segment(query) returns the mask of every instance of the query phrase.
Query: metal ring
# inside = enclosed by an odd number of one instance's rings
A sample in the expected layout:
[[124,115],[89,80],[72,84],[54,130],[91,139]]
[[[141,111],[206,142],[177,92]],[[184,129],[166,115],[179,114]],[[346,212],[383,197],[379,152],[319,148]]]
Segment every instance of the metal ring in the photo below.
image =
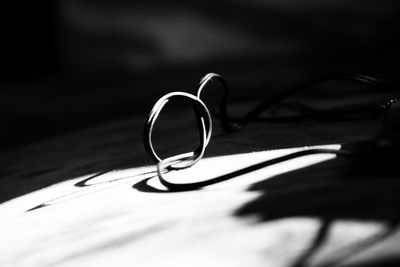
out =
[[228,98],[229,92],[229,88],[227,82],[223,79],[221,75],[214,73],[209,73],[203,77],[200,81],[199,85],[195,93],[198,98],[201,99],[201,94],[203,90],[209,82],[215,80],[219,81],[222,86],[223,90],[223,94],[219,104],[219,115],[222,128],[227,132],[233,132],[237,131],[243,127],[239,122],[233,122],[228,114],[227,107]]
[[182,154],[171,158],[179,157],[179,159],[173,161],[173,163],[168,166],[167,170],[177,170],[187,168],[193,165],[203,157],[206,147],[210,141],[212,130],[212,122],[210,113],[206,106],[198,97],[188,93],[182,92],[173,92],[167,94],[158,100],[149,114],[146,124],[145,123],[143,138],[144,144],[147,151],[154,162],[158,163],[163,161],[155,152],[152,142],[152,135],[154,124],[163,108],[171,98],[185,98],[193,101],[195,105],[197,120],[200,131],[200,145],[195,151]]

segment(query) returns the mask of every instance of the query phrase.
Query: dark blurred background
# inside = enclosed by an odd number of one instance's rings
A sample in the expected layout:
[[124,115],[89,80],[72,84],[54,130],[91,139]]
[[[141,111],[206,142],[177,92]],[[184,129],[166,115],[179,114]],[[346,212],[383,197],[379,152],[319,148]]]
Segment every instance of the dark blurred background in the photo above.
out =
[[98,124],[136,115],[145,115],[159,96],[171,90],[191,90],[202,76],[208,72],[222,73],[232,87],[231,101],[250,101],[266,97],[316,75],[335,70],[364,71],[389,80],[398,81],[400,22],[399,18],[400,4],[395,0],[302,1],[288,0],[183,1],[73,0],[43,0],[39,1],[6,1],[1,8],[1,47],[0,111],[1,117],[0,150],[10,149],[34,141]]

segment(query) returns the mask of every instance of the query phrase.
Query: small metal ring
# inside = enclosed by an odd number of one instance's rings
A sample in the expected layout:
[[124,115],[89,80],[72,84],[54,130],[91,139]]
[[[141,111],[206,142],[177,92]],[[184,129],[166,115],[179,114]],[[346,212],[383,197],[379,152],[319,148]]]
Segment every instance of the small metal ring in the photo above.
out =
[[210,113],[208,109],[201,99],[191,94],[184,92],[173,92],[165,95],[157,101],[150,112],[146,123],[144,129],[143,139],[146,150],[155,163],[158,163],[163,161],[155,152],[152,142],[152,135],[154,124],[163,108],[170,99],[175,98],[184,98],[192,100],[194,102],[196,109],[200,112],[195,112],[197,117],[198,124],[200,131],[201,138],[199,147],[194,151],[179,155],[178,159],[168,166],[167,170],[177,170],[191,167],[193,165],[203,157],[206,147],[210,141],[212,130],[212,122]]
[[224,78],[220,75],[215,73],[209,73],[203,77],[200,81],[199,85],[195,93],[198,98],[201,99],[201,94],[203,90],[209,82],[215,80],[219,81],[222,86],[223,94],[219,104],[219,115],[222,128],[227,132],[233,132],[237,131],[243,127],[239,122],[233,122],[228,114],[227,105],[229,92],[229,88],[227,83]]

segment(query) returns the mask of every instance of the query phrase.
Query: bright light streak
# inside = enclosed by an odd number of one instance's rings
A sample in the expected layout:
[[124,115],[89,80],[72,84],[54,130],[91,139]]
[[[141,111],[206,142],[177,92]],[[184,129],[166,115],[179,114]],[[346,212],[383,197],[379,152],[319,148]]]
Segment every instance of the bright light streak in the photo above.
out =
[[[323,154],[306,156],[270,166],[205,188],[201,190],[177,193],[150,193],[138,191],[131,186],[150,177],[149,184],[161,190],[166,190],[156,179],[154,166],[112,171],[98,176],[86,182],[84,188],[75,185],[93,174],[65,181],[14,199],[0,205],[0,266],[153,266],[264,266],[283,266],[289,263],[291,258],[279,256],[283,247],[291,253],[298,254],[312,239],[320,222],[314,218],[292,218],[260,224],[254,223],[256,218],[239,218],[232,215],[241,206],[257,197],[260,193],[246,190],[251,184],[279,174],[312,165],[336,157],[331,155]],[[189,182],[212,178],[253,164],[308,148],[294,148],[206,158],[192,168],[182,171],[171,173],[170,179]],[[317,148],[340,149],[340,145],[330,145]]]

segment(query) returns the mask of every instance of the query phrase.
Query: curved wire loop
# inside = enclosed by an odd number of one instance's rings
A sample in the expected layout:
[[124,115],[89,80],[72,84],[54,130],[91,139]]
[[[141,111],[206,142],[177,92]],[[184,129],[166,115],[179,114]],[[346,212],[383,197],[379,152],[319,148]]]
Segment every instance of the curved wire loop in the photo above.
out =
[[152,135],[155,123],[160,113],[166,104],[173,98],[182,98],[191,100],[194,104],[196,108],[196,114],[200,135],[200,143],[198,148],[194,151],[178,155],[179,160],[176,160],[168,166],[167,170],[177,170],[191,167],[203,157],[206,148],[210,140],[212,131],[212,122],[210,112],[206,106],[197,96],[184,92],[173,92],[167,94],[159,99],[155,104],[150,112],[145,125],[143,135],[143,141],[146,150],[154,162],[157,163],[164,161],[156,154],[152,141]]
[[[219,105],[219,113],[222,127],[225,131],[230,132],[235,131],[239,129],[250,121],[255,119],[266,109],[278,103],[283,99],[294,94],[323,82],[335,79],[338,80],[351,80],[364,83],[370,85],[377,85],[385,89],[390,90],[398,89],[398,86],[384,82],[376,78],[361,74],[343,75],[331,75],[323,76],[291,89],[274,96],[264,101],[249,112],[241,119],[232,119],[228,114],[227,109],[228,87],[226,82],[220,75],[213,73],[209,73],[202,78],[194,95],[183,92],[174,92],[167,94],[158,100],[149,114],[144,130],[143,140],[146,149],[150,156],[157,165],[158,178],[162,184],[172,191],[178,191],[193,190],[230,179],[238,175],[294,158],[307,155],[325,153],[347,156],[358,156],[362,155],[354,152],[328,149],[313,149],[297,152],[271,160],[265,161],[231,173],[199,182],[189,183],[174,183],[169,181],[165,178],[165,174],[169,171],[174,170],[179,170],[191,167],[201,159],[210,140],[212,129],[212,122],[210,113],[207,107],[201,99],[201,94],[207,84],[214,79],[218,80],[222,85],[224,93]],[[152,142],[152,134],[155,122],[163,108],[172,98],[183,98],[188,99],[193,102],[195,112],[200,135],[200,145],[195,151],[181,154],[163,159],[158,156],[155,151]],[[400,101],[396,99],[393,99],[378,108],[389,111],[399,105]],[[320,111],[316,110],[304,105],[295,105],[294,108],[306,114],[315,114]],[[337,110],[328,110],[323,113],[326,115],[332,111],[337,112]]]
[[223,90],[223,95],[220,101],[219,106],[219,116],[222,128],[227,132],[232,132],[237,131],[242,127],[239,123],[235,122],[229,117],[227,109],[227,104],[229,92],[229,88],[227,82],[223,79],[221,75],[214,73],[209,73],[203,77],[200,81],[199,85],[195,92],[196,96],[201,100],[201,94],[207,84],[215,79],[215,80],[219,81],[222,86]]
[[[144,129],[143,136],[144,147],[154,162],[157,163],[158,169],[158,175],[161,182],[166,186],[168,186],[166,181],[163,177],[163,172],[188,168],[192,166],[196,163],[203,157],[206,148],[210,140],[212,131],[212,122],[210,113],[207,107],[201,99],[201,94],[207,83],[215,78],[221,83],[224,90],[224,93],[219,106],[220,117],[222,126],[225,131],[231,132],[239,129],[239,125],[232,122],[228,116],[227,109],[228,87],[226,82],[219,74],[213,73],[209,73],[202,78],[194,95],[184,92],[175,92],[169,93],[160,98],[154,105],[148,116]],[[172,98],[183,98],[191,100],[193,104],[200,135],[200,142],[199,146],[195,151],[181,154],[171,157],[162,160],[155,150],[152,141],[152,135],[155,123],[163,108]]]

